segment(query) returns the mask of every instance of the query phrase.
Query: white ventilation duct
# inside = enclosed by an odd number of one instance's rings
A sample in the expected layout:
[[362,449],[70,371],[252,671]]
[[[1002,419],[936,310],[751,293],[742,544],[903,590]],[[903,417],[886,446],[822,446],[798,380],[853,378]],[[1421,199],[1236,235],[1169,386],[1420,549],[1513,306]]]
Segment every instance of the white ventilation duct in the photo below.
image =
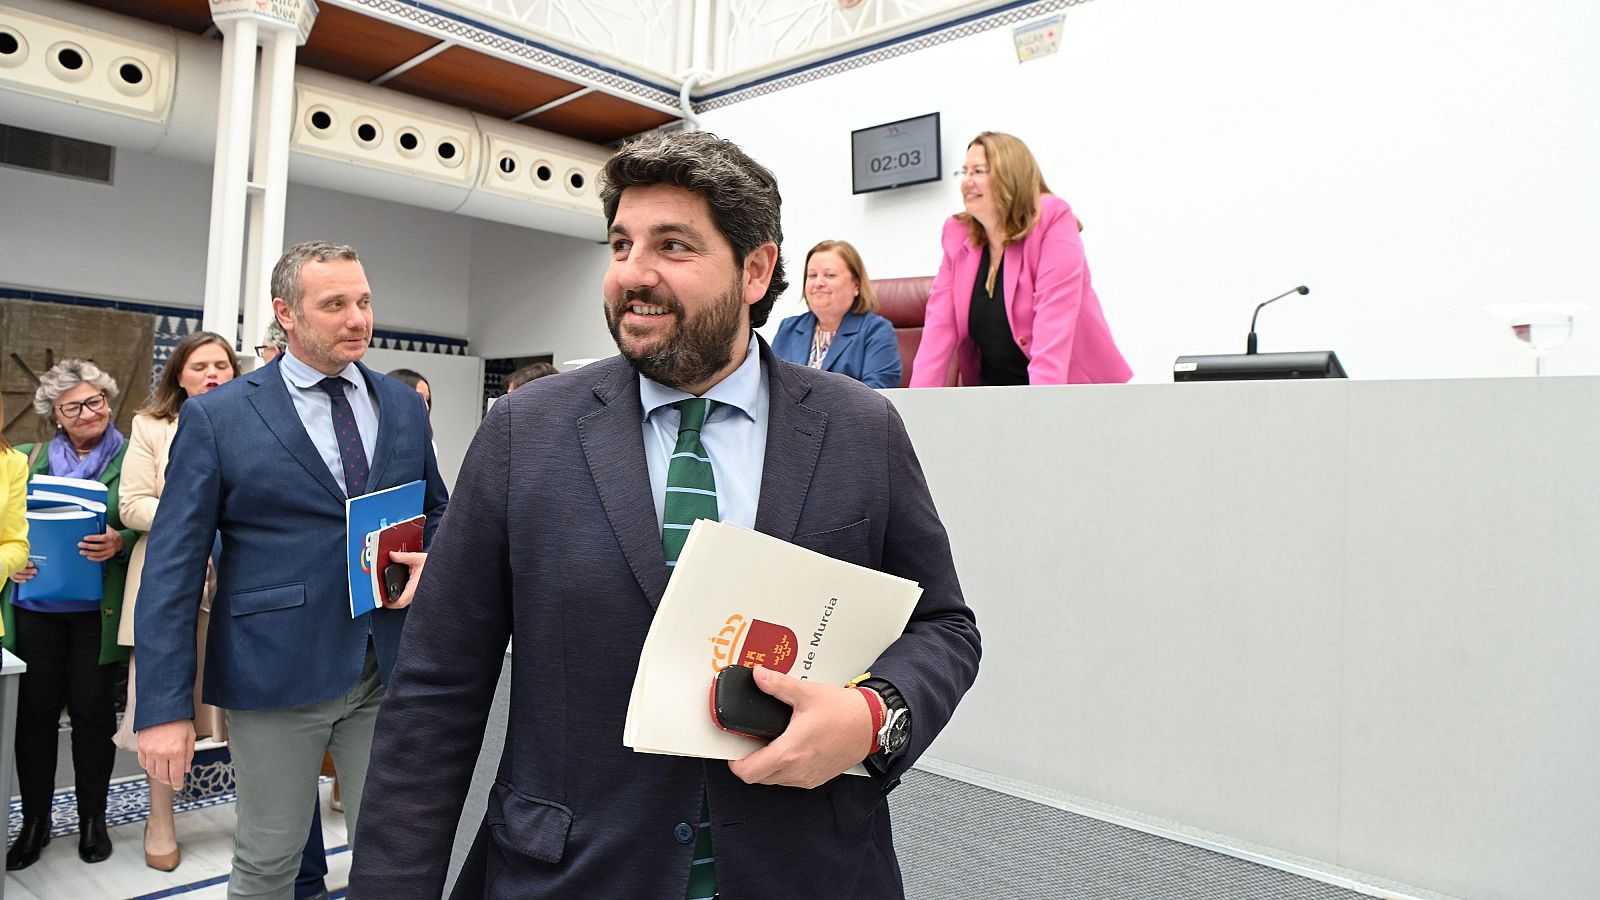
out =
[[[595,179],[609,152],[606,148],[477,115],[439,103],[301,67],[296,70],[294,126],[291,134],[289,176],[295,182],[594,240],[604,239],[604,226]],[[210,164],[214,154],[222,43],[97,9],[51,0],[0,0],[0,122],[153,154]]]

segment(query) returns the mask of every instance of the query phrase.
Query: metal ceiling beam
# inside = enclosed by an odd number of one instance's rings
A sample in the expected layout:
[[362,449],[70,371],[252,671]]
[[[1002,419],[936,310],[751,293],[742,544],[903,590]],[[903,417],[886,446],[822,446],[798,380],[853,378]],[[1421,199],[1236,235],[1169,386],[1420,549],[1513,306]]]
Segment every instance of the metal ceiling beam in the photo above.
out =
[[373,79],[369,84],[376,85],[381,85],[392,79],[429,60],[455,45],[452,41],[444,40],[425,51],[400,64]]
[[510,119],[510,123],[519,123],[576,99],[594,92],[598,89],[590,86],[581,88],[535,108],[522,113]]

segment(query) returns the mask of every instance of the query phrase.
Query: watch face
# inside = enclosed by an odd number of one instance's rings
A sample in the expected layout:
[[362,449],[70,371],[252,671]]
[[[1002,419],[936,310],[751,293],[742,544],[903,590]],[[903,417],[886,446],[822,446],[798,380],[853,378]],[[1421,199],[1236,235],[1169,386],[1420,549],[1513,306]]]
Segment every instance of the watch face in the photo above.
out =
[[910,733],[910,716],[908,710],[901,709],[891,712],[888,720],[880,733],[880,738],[879,742],[883,752],[890,755],[897,754],[903,750],[909,741]]

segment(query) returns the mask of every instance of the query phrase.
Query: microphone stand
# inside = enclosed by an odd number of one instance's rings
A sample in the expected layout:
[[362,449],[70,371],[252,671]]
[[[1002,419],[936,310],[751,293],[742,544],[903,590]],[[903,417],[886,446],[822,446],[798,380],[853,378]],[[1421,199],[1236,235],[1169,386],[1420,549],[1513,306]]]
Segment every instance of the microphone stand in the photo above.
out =
[[1256,355],[1258,351],[1258,340],[1256,330],[1256,323],[1259,313],[1263,307],[1292,294],[1299,294],[1304,295],[1309,293],[1309,287],[1302,285],[1274,297],[1258,305],[1253,314],[1249,332],[1247,338],[1246,355]]

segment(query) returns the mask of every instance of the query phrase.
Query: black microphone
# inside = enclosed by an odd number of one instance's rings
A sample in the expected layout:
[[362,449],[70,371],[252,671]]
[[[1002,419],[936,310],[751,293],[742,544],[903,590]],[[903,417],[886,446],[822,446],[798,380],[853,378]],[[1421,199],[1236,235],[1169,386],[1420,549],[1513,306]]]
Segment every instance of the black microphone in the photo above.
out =
[[1257,348],[1256,319],[1261,309],[1269,304],[1292,294],[1305,295],[1309,293],[1309,287],[1302,285],[1274,297],[1258,305],[1253,315],[1247,340],[1247,355],[1257,354]]

